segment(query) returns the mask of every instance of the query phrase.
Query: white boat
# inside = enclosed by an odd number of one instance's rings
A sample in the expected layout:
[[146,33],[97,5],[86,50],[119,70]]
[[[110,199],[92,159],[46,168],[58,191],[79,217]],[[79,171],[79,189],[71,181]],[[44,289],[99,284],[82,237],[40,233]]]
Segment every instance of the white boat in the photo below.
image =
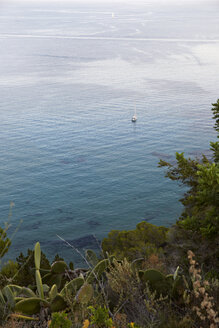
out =
[[131,121],[134,122],[138,121],[137,120],[136,107],[135,105],[135,111]]

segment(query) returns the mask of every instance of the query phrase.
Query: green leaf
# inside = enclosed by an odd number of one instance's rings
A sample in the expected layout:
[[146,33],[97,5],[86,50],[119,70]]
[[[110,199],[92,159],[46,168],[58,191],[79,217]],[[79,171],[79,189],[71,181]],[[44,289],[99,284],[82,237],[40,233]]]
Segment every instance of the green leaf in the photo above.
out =
[[38,241],[35,245],[34,257],[35,261],[35,266],[37,270],[40,270],[41,252],[40,248],[40,244]]

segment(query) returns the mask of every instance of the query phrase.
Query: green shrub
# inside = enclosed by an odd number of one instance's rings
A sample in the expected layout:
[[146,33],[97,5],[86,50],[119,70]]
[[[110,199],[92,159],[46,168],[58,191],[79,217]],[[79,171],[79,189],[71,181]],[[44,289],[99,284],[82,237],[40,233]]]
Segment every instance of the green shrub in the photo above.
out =
[[[16,277],[15,283],[21,286],[35,285],[35,270],[34,255],[34,251],[29,249],[27,251],[27,256],[24,256],[21,252],[19,256],[16,260],[17,260],[19,273]],[[42,251],[41,253],[41,264],[40,262],[41,269],[48,269],[48,271],[51,267],[49,261],[46,256]]]
[[10,260],[5,264],[4,265],[1,270],[1,274],[5,276],[5,277],[9,279],[14,277],[15,275],[18,271],[18,263],[11,260]]
[[108,235],[108,238],[104,238],[102,242],[102,247],[103,251],[115,255],[119,260],[125,257],[130,260],[134,260],[141,257],[148,258],[152,254],[159,254],[163,252],[161,247],[166,241],[166,236],[169,229],[161,226],[159,227],[146,222],[142,222],[137,225],[135,230],[125,231],[112,230]]
[[100,307],[95,308],[92,306],[88,307],[88,308],[91,312],[91,318],[90,316],[91,321],[91,325],[92,324],[96,325],[94,326],[100,328],[105,328],[109,327],[109,328],[113,327],[113,322],[111,318],[109,317],[109,313],[108,309],[104,306],[105,307],[98,306]]
[[64,312],[56,312],[52,314],[52,319],[48,326],[50,328],[70,328],[72,326],[72,322],[68,319],[67,314]]

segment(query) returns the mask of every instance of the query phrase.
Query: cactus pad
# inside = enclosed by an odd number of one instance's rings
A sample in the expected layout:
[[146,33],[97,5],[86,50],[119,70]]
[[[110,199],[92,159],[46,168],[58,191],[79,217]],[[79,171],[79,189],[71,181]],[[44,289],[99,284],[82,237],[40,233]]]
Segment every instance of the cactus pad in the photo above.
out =
[[38,271],[40,268],[41,255],[40,244],[38,241],[35,245],[34,256],[35,262],[35,266]]
[[52,300],[56,297],[57,293],[57,288],[56,284],[54,284],[51,289],[49,293],[49,297],[51,301]]
[[91,282],[95,279],[99,279],[100,277],[106,269],[107,268],[109,264],[109,260],[107,259],[103,259],[105,260],[100,261],[95,267],[88,275],[87,280],[86,278],[87,283],[93,283]]
[[53,263],[51,267],[51,272],[57,274],[65,273],[65,270],[69,269],[68,268],[67,264],[63,261],[57,261]]
[[34,297],[32,298],[30,298],[24,299],[15,304],[15,311],[21,313],[30,315],[39,313],[41,305],[41,303],[46,306],[49,306],[49,304],[46,300]]
[[97,265],[98,261],[98,259],[94,251],[90,250],[86,250],[86,254],[85,255],[86,259],[92,266],[93,267]]
[[78,277],[74,279],[68,283],[66,285],[62,290],[62,291],[59,293],[63,296],[67,294],[67,293],[76,294],[76,293],[84,283],[84,279],[82,277]]
[[153,269],[149,269],[145,271],[144,272],[144,273],[142,277],[143,281],[147,281],[151,283],[154,283],[160,281],[165,280],[165,278],[164,273],[163,275],[160,271]]
[[93,296],[94,291],[92,285],[85,283],[80,289],[77,294],[76,297],[77,302],[84,304],[88,304],[88,303],[91,299]]
[[52,301],[51,304],[51,311],[54,312],[62,311],[62,310],[66,309],[67,305],[63,297],[59,294],[58,293]]
[[41,298],[44,298],[44,294],[42,282],[41,276],[39,270],[36,270],[35,275],[36,279],[37,289],[38,293]]

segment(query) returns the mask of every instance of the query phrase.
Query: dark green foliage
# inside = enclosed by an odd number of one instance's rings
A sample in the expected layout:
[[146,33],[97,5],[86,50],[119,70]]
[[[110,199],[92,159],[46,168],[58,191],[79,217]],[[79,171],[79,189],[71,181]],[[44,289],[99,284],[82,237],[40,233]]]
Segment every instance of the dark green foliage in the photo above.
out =
[[63,288],[68,279],[66,273],[69,269],[67,265],[64,261],[56,261],[51,265],[51,269],[44,275],[42,279],[43,283],[47,284],[51,287],[54,284],[56,284],[59,290]]
[[212,104],[213,119],[215,120],[215,125],[214,127],[215,129],[218,133],[219,135],[219,100],[218,98],[217,102]]
[[[219,272],[219,253],[217,241],[219,238],[219,142],[211,142],[211,149],[213,152],[213,160],[207,159],[203,154],[201,159],[197,159],[185,158],[184,154],[176,153],[176,165],[160,160],[159,167],[167,167],[166,176],[172,180],[179,181],[188,188],[181,201],[184,206],[183,211],[175,226],[171,227],[168,238],[168,244],[165,250],[166,256],[166,260],[169,265],[180,265],[186,270],[186,253],[190,248],[195,253],[199,261],[201,262],[206,273]],[[219,133],[219,99],[216,104],[213,104],[213,117],[216,121],[215,126],[215,130]]]
[[149,269],[145,271],[139,271],[139,275],[141,280],[144,284],[148,284],[149,287],[154,291],[156,291],[158,298],[161,294],[163,295],[167,295],[172,298],[176,299],[180,299],[179,298],[182,293],[180,292],[185,289],[184,283],[182,277],[178,275],[178,271],[179,267],[178,267],[174,275],[171,274],[165,275],[159,271],[154,269]]
[[52,328],[70,328],[72,325],[71,321],[68,318],[66,313],[64,312],[56,312],[52,314],[52,319],[49,327]]
[[12,280],[15,275],[16,277],[16,275],[18,271],[18,265],[17,263],[10,260],[2,267],[0,274],[0,288],[3,288],[8,282]]
[[15,311],[19,313],[30,315],[36,314],[39,313],[40,309],[42,304],[46,306],[49,306],[49,304],[46,300],[38,298],[39,297],[30,297],[32,298],[23,299],[16,303],[15,307]]
[[9,301],[6,296],[7,295],[3,295],[2,291],[0,289],[0,323],[1,325],[10,313],[11,313],[12,309],[11,305]]
[[198,164],[197,169],[196,175],[197,179],[197,185],[195,190],[190,191],[190,195],[184,198],[185,209],[181,216],[180,221],[177,223],[185,229],[194,231],[201,234],[204,238],[217,238],[219,230],[219,165],[214,163],[208,163],[205,165]]
[[98,259],[97,256],[93,250],[88,249],[87,251],[86,249],[85,257],[86,255],[86,259],[92,267],[96,265],[98,263]]
[[62,275],[60,274],[56,274],[50,272],[46,274],[45,274],[42,279],[43,284],[48,284],[46,285],[51,286],[55,284],[57,285],[58,289],[60,289],[61,283],[63,286],[64,281],[62,282]]
[[[216,103],[212,104],[213,119],[215,119],[215,123],[214,127],[217,132],[217,138],[219,138],[219,98]],[[211,145],[211,149],[213,152],[213,156],[215,163],[219,163],[219,143],[218,141],[216,142],[211,142],[210,145]]]
[[0,289],[7,285],[8,281],[7,277],[5,275],[1,274],[0,275]]
[[63,261],[58,261],[54,262],[51,266],[51,272],[55,274],[58,274],[65,273],[65,270],[69,269],[68,268],[67,264]]
[[160,272],[160,271],[154,269],[151,269],[144,271],[142,276],[141,274],[141,280],[145,282],[150,281],[148,282],[153,283],[157,284],[155,283],[159,281],[164,281],[165,279],[165,275]]
[[53,261],[51,262],[53,263],[57,261],[64,261],[64,259],[63,258],[58,255],[60,254],[56,254]]
[[104,307],[98,306],[100,307],[95,308],[92,306],[88,307],[88,308],[91,312],[91,324],[93,324],[98,328],[104,328],[111,327],[113,326],[113,322],[111,318],[109,316],[109,312],[105,306]]
[[50,307],[52,312],[61,311],[65,309],[66,309],[67,305],[63,297],[59,294],[57,294],[54,299],[53,298],[50,304]]
[[109,265],[109,261],[108,259],[104,259],[99,262],[98,263],[92,270],[88,275],[86,279],[87,284],[88,283],[92,283],[93,281],[97,281],[101,276],[107,268]]
[[216,164],[217,163],[219,162],[219,142],[210,142],[211,150],[213,153],[213,158]]
[[108,238],[104,238],[102,242],[102,248],[104,252],[108,252],[115,255],[119,259],[126,257],[130,260],[134,260],[137,258],[142,257],[146,258],[152,254],[159,254],[161,251],[161,247],[166,240],[166,236],[168,231],[168,228],[162,226],[158,227],[146,222],[142,222],[137,225],[135,230],[125,231],[112,230],[108,235]]
[[[211,162],[203,154],[201,159],[197,159],[185,158],[183,153],[176,153],[176,165],[160,160],[159,166],[168,168],[166,175],[168,177],[172,180],[180,181],[189,188],[181,201],[184,206],[184,210],[177,224],[185,229],[190,230],[201,235],[202,237],[210,239],[219,238],[219,165],[218,161],[219,155],[219,142],[210,143],[213,151],[213,157],[215,162]],[[219,99],[215,105],[214,103],[212,109],[214,116],[212,117],[216,120],[215,127],[216,131],[219,132]]]
[[74,270],[74,266],[73,262],[70,262],[69,264],[69,268],[70,270]]
[[[8,285],[3,288],[1,295],[3,296],[2,300],[3,304],[6,302],[9,304],[11,309],[24,314],[31,315],[39,313],[41,309],[47,307],[53,312],[64,310],[68,306],[61,295],[57,293],[57,286],[53,284],[51,291],[48,285],[43,285],[40,272],[41,256],[40,242],[35,243],[34,253],[35,273],[36,284],[35,291],[36,289],[36,294],[30,289],[25,287],[21,287],[17,285]],[[56,272],[60,272],[61,268],[65,268],[66,264],[63,262],[55,262],[53,269]],[[49,296],[49,298],[46,297]]]
[[12,277],[17,273],[18,269],[18,263],[11,260],[10,260],[5,264],[4,265],[1,270],[1,274],[8,278],[11,278]]
[[62,289],[60,293],[64,298],[64,296],[73,295],[75,296],[77,291],[79,290],[84,283],[84,279],[82,277],[78,277],[74,279],[67,283],[63,289]]
[[[18,264],[18,268],[19,272],[15,279],[15,283],[22,286],[26,286],[31,285],[31,286],[35,285],[35,270],[34,255],[34,251],[29,249],[28,248],[27,255],[28,256],[24,256],[23,253],[20,253],[19,257],[16,259]],[[41,269],[45,269],[50,270],[50,264],[46,256],[42,251],[41,254],[41,261],[40,265]]]
[[6,230],[5,230],[0,227],[0,258],[1,258],[7,253],[9,248],[11,244],[11,242],[9,238],[7,236]]

